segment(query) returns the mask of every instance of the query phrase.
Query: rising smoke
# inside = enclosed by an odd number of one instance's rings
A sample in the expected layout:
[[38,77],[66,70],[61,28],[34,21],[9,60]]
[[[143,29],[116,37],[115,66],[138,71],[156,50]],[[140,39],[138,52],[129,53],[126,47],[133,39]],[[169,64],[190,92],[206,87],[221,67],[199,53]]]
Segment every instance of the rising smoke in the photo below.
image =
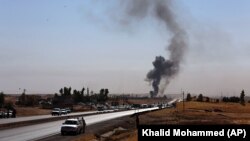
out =
[[[167,48],[170,54],[168,60],[161,56],[157,56],[153,64],[154,68],[148,72],[147,77],[147,81],[151,82],[154,90],[150,92],[151,97],[155,97],[160,93],[162,94],[172,78],[178,74],[180,67],[180,63],[182,62],[187,46],[187,38],[185,30],[181,26],[177,21],[176,16],[172,10],[174,9],[172,4],[173,0],[127,0],[126,7],[125,11],[127,20],[133,19],[137,19],[139,20],[145,18],[146,16],[153,15],[154,19],[164,23],[166,30],[170,31],[172,35],[170,42]],[[161,87],[158,86],[162,83]]]

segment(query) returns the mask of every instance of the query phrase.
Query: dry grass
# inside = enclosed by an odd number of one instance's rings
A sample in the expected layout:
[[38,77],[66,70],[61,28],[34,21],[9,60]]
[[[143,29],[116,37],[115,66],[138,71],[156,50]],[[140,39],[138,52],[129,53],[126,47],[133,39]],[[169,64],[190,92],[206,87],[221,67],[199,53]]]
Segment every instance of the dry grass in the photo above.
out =
[[10,103],[14,104],[14,106],[17,112],[17,116],[28,116],[39,115],[43,115],[50,114],[51,110],[45,109],[40,109],[42,108],[35,106],[37,107],[21,107],[17,105],[15,105],[15,103],[18,98],[18,96],[14,95],[6,95],[5,100],[6,103]]
[[133,131],[126,132],[120,135],[112,137],[117,140],[113,140],[115,141],[137,141],[137,130],[131,130]]
[[[164,109],[144,114],[139,116],[140,120],[140,124],[177,124],[175,125],[182,124],[192,124],[190,125],[199,124],[203,125],[208,124],[250,124],[250,104],[247,103],[245,107],[237,103],[218,103],[196,102],[185,102],[185,110],[183,113],[182,103],[178,103],[176,108]],[[137,141],[138,137],[137,136],[137,130],[134,128],[126,131],[119,132],[111,136],[106,140],[110,141]],[[83,137],[79,140],[73,140],[76,141],[87,141],[87,137]],[[215,112],[214,109],[220,110],[222,112]],[[93,138],[95,139],[100,140],[100,138]],[[88,141],[92,140],[91,137]]]
[[[250,104],[248,103],[247,102],[245,106],[244,106],[238,103],[222,103],[224,102],[216,103],[199,102],[185,102],[185,109],[189,109],[206,110],[210,110],[219,109],[223,111],[223,112],[234,113],[250,113]],[[178,103],[177,107],[179,111],[183,109],[182,107],[182,103]]]
[[72,140],[73,141],[95,141],[97,139],[95,135],[93,134],[84,134],[84,135]]
[[123,131],[119,131],[114,134],[111,136],[107,138],[106,139],[106,140],[111,141],[124,141],[124,139],[127,139],[125,138],[130,137],[133,132],[129,131],[125,131],[127,130]]
[[39,115],[43,115],[50,114],[51,110],[46,109],[42,109],[38,107],[16,107],[17,112],[17,116],[26,116]]
[[[141,123],[144,124],[250,124],[250,104],[245,104],[247,105],[243,106],[237,103],[216,103],[196,102],[186,102],[185,105],[185,109],[184,113],[183,110],[182,103],[178,103],[176,109],[165,109],[154,112],[148,113],[141,116],[140,115]],[[217,112],[218,110],[221,112]]]
[[5,98],[5,103],[10,103],[15,104],[15,103],[17,99],[17,97],[16,96],[12,96],[6,95]]
[[[130,131],[118,133],[106,139],[106,141],[137,141],[137,130],[132,130]],[[99,139],[93,134],[86,134],[84,135],[72,140],[73,141],[97,141],[101,139]]]
[[138,137],[137,130],[133,130],[133,131],[130,135],[126,137],[127,138],[123,140],[125,141],[137,141]]
[[[184,113],[183,110],[182,103],[178,103],[176,109],[165,109],[145,114],[140,116],[140,123],[143,124],[205,124],[250,124],[250,104],[248,103],[244,106],[243,106],[238,103],[216,103],[196,102],[189,102],[185,103],[185,109]],[[127,136],[125,140],[121,140],[124,141],[137,141],[137,133],[135,130],[134,132]],[[223,112],[214,112],[214,109],[218,109],[222,111]],[[209,111],[211,112],[206,112]]]

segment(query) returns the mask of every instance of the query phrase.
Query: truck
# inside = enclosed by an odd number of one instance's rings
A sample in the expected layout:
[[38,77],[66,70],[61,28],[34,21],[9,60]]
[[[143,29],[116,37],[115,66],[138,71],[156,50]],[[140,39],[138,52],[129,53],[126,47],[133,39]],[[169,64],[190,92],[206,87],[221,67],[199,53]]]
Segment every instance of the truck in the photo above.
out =
[[82,133],[86,132],[85,131],[85,128],[86,124],[84,119],[82,118],[83,119],[75,118],[69,118],[71,119],[66,119],[64,123],[62,124],[61,129],[61,135],[71,134],[75,134],[76,135]]

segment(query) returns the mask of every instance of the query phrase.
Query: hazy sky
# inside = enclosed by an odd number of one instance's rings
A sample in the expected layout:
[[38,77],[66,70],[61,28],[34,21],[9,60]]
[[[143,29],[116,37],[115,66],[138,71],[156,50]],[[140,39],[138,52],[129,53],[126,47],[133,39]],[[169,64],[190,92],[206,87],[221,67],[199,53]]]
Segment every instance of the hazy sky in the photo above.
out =
[[[122,17],[119,12],[120,6],[117,1],[113,0],[108,1],[90,0],[77,0],[73,1],[67,0],[42,0],[38,1],[28,0],[0,0],[0,91],[7,93],[21,93],[20,89],[27,89],[27,93],[56,93],[61,87],[70,86],[74,89],[80,89],[83,87],[88,87],[96,92],[103,88],[109,88],[111,93],[148,93],[151,88],[150,84],[145,81],[146,75],[149,70],[153,68],[152,62],[156,56],[162,55],[168,58],[168,53],[165,49],[168,44],[169,32],[164,28],[162,24],[154,21],[150,18],[132,23],[128,25],[124,24],[120,25],[117,19]],[[246,0],[237,1],[233,0],[176,0],[174,9],[177,18],[188,33],[189,37],[189,48],[185,57],[185,61],[181,64],[181,73],[171,81],[165,92],[166,93],[180,93],[182,89],[186,92],[197,93],[202,93],[206,95],[239,95],[241,90],[245,89],[247,96],[250,91],[250,32],[250,1]]]

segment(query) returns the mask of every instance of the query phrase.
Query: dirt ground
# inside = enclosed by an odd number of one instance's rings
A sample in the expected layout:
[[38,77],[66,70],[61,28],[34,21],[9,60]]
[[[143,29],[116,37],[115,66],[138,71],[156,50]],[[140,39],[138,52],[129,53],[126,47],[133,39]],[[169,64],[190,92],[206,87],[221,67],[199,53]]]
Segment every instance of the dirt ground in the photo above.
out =
[[38,107],[15,107],[17,111],[17,116],[28,116],[39,115],[43,115],[50,114],[51,112],[51,110],[46,109],[42,109]]
[[[245,106],[243,106],[237,103],[218,103],[196,102],[185,102],[184,107],[185,107],[183,111],[183,103],[178,103],[176,108],[172,108],[164,109],[153,112],[147,113],[139,116],[140,124],[164,124],[183,125],[190,124],[192,125],[197,124],[201,125],[214,124],[250,124],[250,104],[247,103]],[[136,126],[132,126],[124,131],[117,132],[105,140],[112,141],[137,141],[137,131],[135,127]],[[82,140],[87,141],[95,141],[104,140],[94,134],[87,134],[79,137],[76,139],[71,140],[74,141],[78,141]],[[135,119],[131,118],[132,125],[136,124],[135,123]],[[111,131],[114,131],[114,127]]]

